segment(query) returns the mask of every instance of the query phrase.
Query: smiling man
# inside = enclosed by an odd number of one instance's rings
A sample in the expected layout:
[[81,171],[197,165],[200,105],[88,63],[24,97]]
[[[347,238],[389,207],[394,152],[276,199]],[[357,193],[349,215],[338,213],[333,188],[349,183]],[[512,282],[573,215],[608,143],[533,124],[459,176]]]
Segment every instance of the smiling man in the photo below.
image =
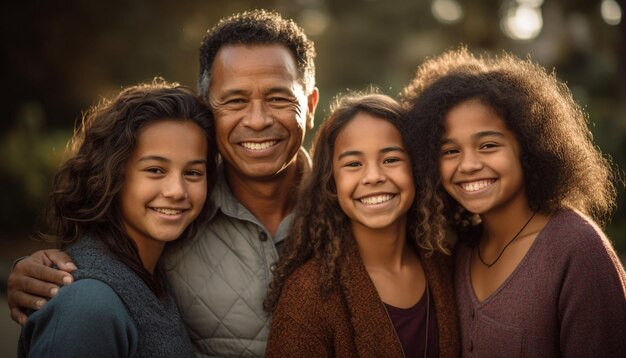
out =
[[[315,87],[314,45],[293,21],[283,19],[278,13],[256,10],[225,18],[208,32],[200,49],[200,94],[210,103],[215,115],[217,141],[222,160],[217,183],[212,195],[216,210],[194,239],[167,250],[165,268],[171,288],[198,355],[211,356],[263,356],[269,327],[269,319],[262,306],[271,278],[271,268],[278,258],[277,248],[287,235],[299,185],[303,176],[309,169],[309,157],[301,147],[307,130],[313,127],[314,112],[318,102],[318,91]],[[69,272],[73,271],[70,259],[62,252],[49,250],[38,252],[18,263],[10,277],[8,294],[12,317],[23,325],[25,318],[19,307],[39,309],[59,286],[71,279],[69,273],[45,267],[54,264]]]

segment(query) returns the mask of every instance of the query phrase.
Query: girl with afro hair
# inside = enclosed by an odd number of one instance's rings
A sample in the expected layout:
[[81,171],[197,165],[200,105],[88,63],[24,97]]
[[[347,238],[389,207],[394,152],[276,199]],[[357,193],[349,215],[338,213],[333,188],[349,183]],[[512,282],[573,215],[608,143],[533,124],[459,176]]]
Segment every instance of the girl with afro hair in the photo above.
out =
[[439,209],[426,214],[422,233],[436,241],[445,236],[447,224],[457,234],[455,284],[463,355],[511,357],[523,356],[542,357],[576,356],[621,357],[626,350],[626,274],[611,244],[600,228],[615,207],[617,175],[610,162],[593,143],[584,112],[575,102],[567,86],[539,65],[510,55],[477,57],[462,48],[426,61],[418,70],[414,79],[403,94],[403,102],[408,107],[410,122],[408,148],[415,156],[414,170],[424,177],[425,190],[433,195],[420,197],[423,206]]

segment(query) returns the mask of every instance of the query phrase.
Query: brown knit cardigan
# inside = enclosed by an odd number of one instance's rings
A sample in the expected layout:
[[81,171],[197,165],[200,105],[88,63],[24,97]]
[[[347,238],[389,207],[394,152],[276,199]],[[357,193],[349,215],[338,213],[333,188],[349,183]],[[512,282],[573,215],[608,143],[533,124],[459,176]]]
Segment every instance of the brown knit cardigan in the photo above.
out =
[[[344,260],[338,263],[340,281],[337,289],[333,289],[328,295],[322,297],[318,263],[314,260],[309,261],[295,271],[286,281],[276,308],[273,314],[266,354],[267,357],[403,357],[403,352],[391,321],[361,259],[355,244],[348,248]],[[452,258],[436,252],[429,259],[420,254],[421,262],[428,280],[433,298],[438,324],[440,357],[458,357],[460,352],[455,303],[451,272]]]

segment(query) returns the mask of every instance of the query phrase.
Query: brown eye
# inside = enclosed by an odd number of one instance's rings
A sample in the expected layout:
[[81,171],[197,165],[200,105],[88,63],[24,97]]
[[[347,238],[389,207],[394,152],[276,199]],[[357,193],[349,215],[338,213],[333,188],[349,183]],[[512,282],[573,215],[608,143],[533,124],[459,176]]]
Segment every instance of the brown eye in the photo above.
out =
[[149,167],[151,168],[147,168],[143,171],[145,171],[151,174],[164,174],[165,171],[161,168],[157,167]]
[[494,143],[485,143],[480,146],[480,149],[490,149],[498,147],[498,145]]
[[391,158],[387,158],[382,162],[385,164],[390,164],[401,161],[401,159],[396,157],[389,157]]

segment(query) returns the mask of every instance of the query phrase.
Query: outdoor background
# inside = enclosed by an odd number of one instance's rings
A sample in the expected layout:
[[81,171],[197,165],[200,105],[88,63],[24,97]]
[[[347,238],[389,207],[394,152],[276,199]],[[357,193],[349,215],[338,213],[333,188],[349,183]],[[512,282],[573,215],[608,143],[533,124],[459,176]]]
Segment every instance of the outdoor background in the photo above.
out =
[[[318,125],[328,115],[328,104],[335,95],[348,89],[363,89],[371,83],[395,97],[411,79],[418,64],[425,58],[465,43],[473,52],[512,52],[524,58],[528,56],[550,69],[569,85],[578,101],[589,114],[590,126],[597,144],[623,170],[626,166],[626,26],[622,17],[625,8],[623,0],[384,0],[207,1],[128,0],[86,1],[67,0],[63,1],[11,1],[4,5],[0,15],[2,60],[0,109],[0,230],[0,356],[14,356],[19,327],[10,320],[5,300],[6,280],[12,260],[40,248],[42,244],[29,239],[50,189],[51,176],[62,161],[66,144],[81,113],[102,96],[107,96],[123,87],[160,76],[195,88],[198,71],[197,50],[204,33],[222,17],[251,8],[273,9],[298,22],[317,45],[317,84],[322,94],[316,117]],[[623,258],[626,253],[626,202],[622,185],[616,213],[606,231]]]

